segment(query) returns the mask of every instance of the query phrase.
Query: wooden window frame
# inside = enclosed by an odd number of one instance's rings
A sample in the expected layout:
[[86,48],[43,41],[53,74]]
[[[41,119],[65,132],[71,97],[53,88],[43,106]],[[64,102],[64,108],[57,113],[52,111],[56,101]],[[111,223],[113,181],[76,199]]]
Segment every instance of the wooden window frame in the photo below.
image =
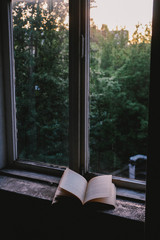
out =
[[70,82],[69,93],[70,99],[69,103],[70,107],[69,119],[70,153],[70,168],[74,170],[83,174],[88,171],[88,161],[89,157],[88,142],[88,137],[89,121],[88,123],[89,115],[88,117],[89,111],[89,54],[89,4],[90,0],[79,0],[75,1],[69,0],[70,18],[70,32],[69,36],[70,40],[69,49],[70,55],[69,76]]
[[15,84],[14,63],[13,41],[12,20],[12,8],[10,0],[2,0],[1,3],[1,12],[2,10],[1,19],[1,30],[2,38],[1,42],[2,50],[2,59],[3,57],[2,66],[3,85],[4,91],[4,103],[5,112],[4,116],[6,124],[7,127],[5,128],[6,132],[6,160],[5,160],[3,165],[7,164],[6,163],[10,164],[17,159],[17,139],[16,118],[16,114],[15,93]]
[[[69,13],[70,17],[69,38],[69,149],[70,153],[69,162],[69,167],[74,170],[84,175],[89,172],[89,104],[89,37],[90,0],[69,0]],[[7,164],[29,169],[34,169],[43,172],[51,172],[55,174],[61,175],[63,171],[63,168],[44,164],[29,162],[17,161],[18,156],[17,153],[17,135],[16,122],[15,87],[14,65],[12,19],[12,11],[11,0],[6,0],[4,4],[3,22],[1,18],[3,24],[2,28],[3,36],[3,57],[4,61],[3,68],[4,74],[3,74],[5,85],[5,96],[6,122],[7,153]],[[146,184],[144,181],[134,180],[123,178],[121,178],[114,176],[113,181],[116,185],[134,189],[145,190]]]

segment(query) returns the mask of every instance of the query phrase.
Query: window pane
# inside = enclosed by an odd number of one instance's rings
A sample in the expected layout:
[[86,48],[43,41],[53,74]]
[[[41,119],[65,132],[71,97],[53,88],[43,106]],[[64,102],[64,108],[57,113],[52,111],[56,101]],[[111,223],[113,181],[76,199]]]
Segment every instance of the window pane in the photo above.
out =
[[63,0],[27,0],[23,1],[13,1],[12,9],[13,13],[13,31],[14,43],[15,65],[16,89],[17,122],[18,134],[18,153],[20,159],[34,160],[61,165],[68,165],[68,127],[69,123],[68,108],[68,87],[69,83],[68,76],[69,54],[69,37],[68,14],[69,1]]
[[96,172],[109,173],[120,176],[141,179],[145,179],[146,175],[147,143],[148,121],[148,107],[150,68],[151,24],[152,18],[152,0],[136,0],[132,1],[126,0],[112,0],[110,1],[102,0],[91,1],[90,17],[91,15],[90,24],[90,170]]

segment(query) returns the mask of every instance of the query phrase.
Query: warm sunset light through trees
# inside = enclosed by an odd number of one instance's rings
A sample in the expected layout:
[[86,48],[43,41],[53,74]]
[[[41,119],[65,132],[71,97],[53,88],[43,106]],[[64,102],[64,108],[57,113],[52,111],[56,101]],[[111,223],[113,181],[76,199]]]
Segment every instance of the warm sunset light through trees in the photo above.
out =
[[[19,158],[40,161],[60,165],[68,165],[69,160],[68,143],[69,109],[69,27],[68,20],[69,10],[68,1],[63,0],[46,2],[38,1],[24,1],[13,2],[13,20],[16,87],[17,120],[18,136],[18,146]],[[128,162],[130,156],[137,154],[142,154],[147,155],[148,107],[150,71],[150,54],[151,32],[151,24],[143,24],[136,22],[132,37],[129,37],[129,30],[124,27],[118,27],[112,30],[108,27],[107,23],[103,23],[101,28],[97,27],[93,18],[90,22],[90,137],[89,141],[90,149],[90,164],[91,170],[101,172],[112,172],[125,166]]]

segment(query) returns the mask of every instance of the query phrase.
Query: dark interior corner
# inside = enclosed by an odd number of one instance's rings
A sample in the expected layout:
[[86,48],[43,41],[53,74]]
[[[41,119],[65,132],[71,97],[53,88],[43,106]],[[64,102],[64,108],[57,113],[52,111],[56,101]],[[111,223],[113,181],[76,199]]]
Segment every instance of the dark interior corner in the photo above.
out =
[[89,211],[83,208],[77,208],[73,206],[68,207],[56,206],[51,206],[51,202],[7,192],[1,191],[0,193],[1,205],[0,209],[2,222],[1,225],[1,233],[4,239],[31,239],[35,240],[42,239],[99,239],[105,238],[106,239],[127,239],[135,240],[144,239],[144,223],[131,220],[108,215]]

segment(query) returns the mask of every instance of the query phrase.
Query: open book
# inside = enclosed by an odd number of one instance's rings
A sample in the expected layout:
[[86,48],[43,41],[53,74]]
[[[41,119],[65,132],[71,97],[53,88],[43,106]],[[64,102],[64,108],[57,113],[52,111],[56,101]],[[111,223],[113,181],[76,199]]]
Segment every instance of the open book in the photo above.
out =
[[93,178],[88,182],[87,181],[84,177],[77,173],[67,168],[64,172],[61,178],[59,185],[57,189],[52,203],[55,203],[59,201],[57,200],[68,198],[76,198],[80,200],[80,201],[83,205],[87,203],[94,202],[96,202],[106,204],[112,207],[115,207],[116,199],[116,190],[115,186],[112,182],[112,175],[107,175],[97,176]]

